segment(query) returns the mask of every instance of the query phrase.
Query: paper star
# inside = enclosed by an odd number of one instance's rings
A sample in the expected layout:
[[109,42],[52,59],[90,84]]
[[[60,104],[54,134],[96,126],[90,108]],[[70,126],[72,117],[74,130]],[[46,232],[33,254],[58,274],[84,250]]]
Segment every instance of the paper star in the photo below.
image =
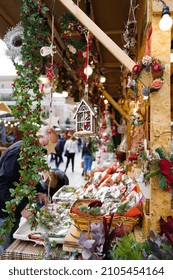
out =
[[59,122],[60,117],[54,117],[52,116],[51,118],[44,120],[45,123],[51,127],[55,126],[59,126],[58,120]]
[[57,143],[52,143],[50,140],[48,144],[49,145],[44,146],[44,147],[47,151],[47,155],[51,154],[52,153],[56,153],[55,148],[55,147]]

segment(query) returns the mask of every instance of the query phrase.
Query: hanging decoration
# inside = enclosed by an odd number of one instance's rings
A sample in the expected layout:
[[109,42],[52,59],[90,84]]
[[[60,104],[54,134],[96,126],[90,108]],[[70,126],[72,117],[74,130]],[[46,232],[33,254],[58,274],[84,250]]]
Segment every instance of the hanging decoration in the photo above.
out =
[[[85,37],[85,33],[87,32],[87,28],[82,25],[71,13],[66,13],[61,17],[60,21],[62,32],[62,38],[67,47],[72,54],[76,54],[78,58],[85,57],[86,42]],[[77,33],[80,37],[80,39],[78,40],[73,38],[72,33],[73,35],[73,32]]]
[[164,68],[165,68],[162,64],[160,60],[150,56],[150,45],[149,47],[150,38],[152,34],[152,25],[149,30],[148,37],[146,41],[146,53],[144,57],[140,60],[137,63],[133,68],[132,71],[132,79],[135,80],[136,84],[137,84],[139,78],[141,73],[143,70],[147,72],[148,73],[150,73],[153,78],[153,81],[152,81],[150,86],[148,87],[143,88],[142,93],[144,96],[148,96],[153,92],[157,92],[162,86],[164,82]]
[[21,50],[23,39],[23,34],[24,30],[21,22],[14,27],[10,28],[8,32],[5,35],[3,39],[7,47],[6,54],[12,61],[15,65],[15,63],[20,61],[21,59]]
[[135,16],[135,12],[136,8],[140,5],[138,5],[134,7],[133,4],[133,0],[130,0],[130,6],[128,20],[125,27],[125,31],[123,34],[123,38],[124,44],[123,49],[130,58],[134,59],[136,50],[135,51],[137,40],[136,42],[137,28],[137,22]]
[[85,78],[85,92],[87,95],[88,98],[88,79],[90,75],[92,75],[93,70],[92,69],[90,65],[89,64],[89,52],[90,44],[89,40],[90,34],[88,30],[87,34],[85,34],[87,44],[86,45],[86,61],[84,70]]
[[[16,207],[25,196],[28,200],[29,210],[31,214],[29,221],[31,228],[35,229],[38,223],[37,216],[34,214],[39,213],[40,209],[38,206],[37,193],[36,186],[40,179],[40,173],[48,168],[45,158],[45,153],[36,136],[42,122],[42,114],[41,101],[43,100],[44,94],[39,91],[38,77],[40,76],[43,61],[40,55],[40,48],[45,45],[48,45],[49,32],[47,22],[45,15],[48,9],[45,5],[35,3],[35,1],[25,0],[21,7],[21,14],[23,29],[23,41],[21,49],[21,63],[16,65],[17,73],[17,77],[14,81],[13,87],[14,85],[13,93],[16,98],[16,103],[12,108],[13,116],[20,121],[19,128],[22,134],[22,144],[19,161],[20,167],[20,175],[19,182],[15,183],[15,189],[11,189],[11,195],[12,199],[6,203],[6,211],[8,215],[0,229],[0,243],[5,240],[6,232],[11,232],[12,229],[16,220],[15,211]],[[42,25],[40,29],[40,21]]]
[[[99,90],[100,81],[99,83],[100,76],[100,72],[98,68],[98,54],[96,50],[95,41],[93,35],[88,33],[88,31],[71,13],[66,13],[61,17],[60,21],[62,33],[62,38],[70,53],[69,63],[71,68],[75,71],[77,78],[75,83],[74,98],[78,97],[79,101],[85,94],[87,90],[88,94],[88,99],[95,103],[97,103],[100,95]],[[86,84],[86,74],[91,73],[89,72],[93,70],[92,77],[88,75],[87,87]],[[86,61],[87,59],[91,62],[86,69]],[[86,41],[86,34],[89,35]],[[85,67],[85,73],[83,72]],[[87,47],[87,42],[88,44],[88,50]]]

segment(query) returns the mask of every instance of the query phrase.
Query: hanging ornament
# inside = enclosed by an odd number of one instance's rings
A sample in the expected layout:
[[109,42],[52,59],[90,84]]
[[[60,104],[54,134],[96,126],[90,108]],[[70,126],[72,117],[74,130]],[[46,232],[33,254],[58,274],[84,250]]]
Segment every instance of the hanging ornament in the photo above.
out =
[[14,27],[9,30],[5,35],[3,39],[7,47],[6,54],[14,63],[16,60],[19,61],[21,60],[21,48],[22,44],[23,30],[24,30],[22,25],[21,22]]
[[53,56],[54,53],[56,53],[56,47],[51,45],[52,46],[45,46],[40,49],[40,52],[41,56],[44,56],[42,57],[50,55]]

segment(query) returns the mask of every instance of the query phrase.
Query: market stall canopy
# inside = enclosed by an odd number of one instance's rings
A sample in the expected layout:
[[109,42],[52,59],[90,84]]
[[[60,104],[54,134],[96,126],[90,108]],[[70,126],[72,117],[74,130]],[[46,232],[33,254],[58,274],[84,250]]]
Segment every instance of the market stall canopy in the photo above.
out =
[[[132,11],[140,3],[140,7],[145,4],[141,3],[148,1],[132,0],[118,0],[114,1],[110,0],[105,1],[103,0],[88,0],[90,1],[82,0],[74,0],[73,2],[79,5],[79,7],[106,35],[122,49],[127,53],[129,46],[129,40],[125,43],[125,33],[127,29],[127,21],[135,22]],[[106,81],[104,84],[106,91],[115,99],[122,97],[122,87],[121,83],[122,69],[122,64],[97,38],[94,42],[98,56],[98,60],[100,71],[100,75],[106,76]],[[54,15],[54,30],[56,50],[55,60],[60,63],[64,62],[64,66],[75,76],[75,71],[71,68],[70,70],[68,61],[72,50],[64,43],[60,21],[65,13],[69,13],[65,6],[58,0],[42,0],[41,3],[45,4],[48,8],[47,16],[50,29],[52,28],[52,15]],[[23,1],[21,0],[15,1],[9,0],[7,1],[1,1],[0,14],[0,38],[3,39],[9,28],[14,27],[21,21],[20,14],[21,5]],[[80,43],[80,32],[74,30],[72,33],[72,39]],[[133,59],[133,51],[129,56]]]

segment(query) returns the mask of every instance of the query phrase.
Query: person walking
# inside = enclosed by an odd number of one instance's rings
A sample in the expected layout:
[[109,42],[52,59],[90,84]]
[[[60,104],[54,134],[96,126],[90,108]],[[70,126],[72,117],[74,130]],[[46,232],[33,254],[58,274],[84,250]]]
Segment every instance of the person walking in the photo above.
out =
[[66,172],[67,169],[69,165],[70,161],[71,161],[72,168],[72,172],[74,172],[74,163],[75,155],[78,151],[78,147],[76,139],[73,135],[70,139],[66,140],[64,147],[64,154],[67,158],[65,170],[64,172]]
[[79,154],[81,152],[82,142],[81,138],[80,137],[77,139],[78,149]]
[[84,166],[82,175],[84,175],[84,179],[87,180],[89,178],[88,175],[89,171],[91,170],[93,158],[92,151],[92,144],[91,137],[87,137],[84,142],[84,144],[82,150],[82,157],[84,161]]
[[63,158],[62,156],[64,148],[64,147],[66,140],[67,139],[63,138],[59,135],[58,137],[58,141],[55,148],[56,153],[55,156],[55,164],[58,169],[59,167],[59,165],[63,162]]

